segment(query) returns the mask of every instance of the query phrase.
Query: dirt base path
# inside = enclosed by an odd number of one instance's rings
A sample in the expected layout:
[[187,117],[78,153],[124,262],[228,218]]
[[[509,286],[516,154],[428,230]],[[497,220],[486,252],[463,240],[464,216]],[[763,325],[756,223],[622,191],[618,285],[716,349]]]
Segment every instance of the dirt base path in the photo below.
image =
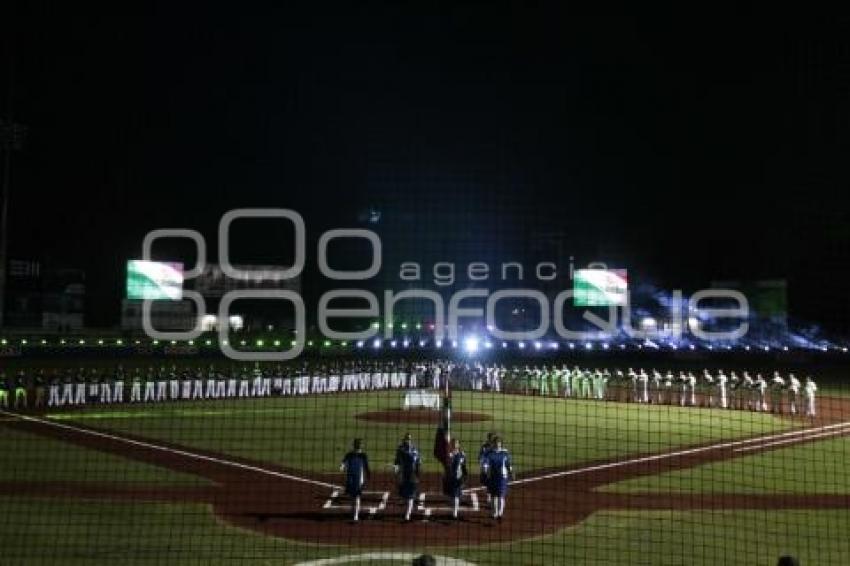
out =
[[506,541],[543,535],[577,523],[597,511],[609,509],[652,510],[850,508],[850,496],[814,494],[638,493],[619,494],[596,491],[599,487],[623,480],[668,472],[850,434],[850,399],[820,399],[821,416],[803,428],[752,438],[681,448],[661,453],[636,454],[613,460],[592,462],[557,470],[538,470],[519,477],[511,485],[504,522],[497,523],[489,517],[485,491],[473,480],[464,497],[460,522],[451,519],[447,501],[440,494],[440,478],[436,475],[423,476],[413,522],[402,521],[403,503],[396,497],[393,476],[375,473],[364,496],[361,522],[349,523],[349,502],[340,494],[339,475],[319,475],[231,456],[25,415],[2,414],[1,425],[208,479],[212,486],[189,487],[99,482],[0,482],[0,494],[60,498],[102,499],[112,501],[157,501],[207,503],[222,521],[268,535],[307,542],[366,547],[402,547],[415,538],[417,545],[450,546]]

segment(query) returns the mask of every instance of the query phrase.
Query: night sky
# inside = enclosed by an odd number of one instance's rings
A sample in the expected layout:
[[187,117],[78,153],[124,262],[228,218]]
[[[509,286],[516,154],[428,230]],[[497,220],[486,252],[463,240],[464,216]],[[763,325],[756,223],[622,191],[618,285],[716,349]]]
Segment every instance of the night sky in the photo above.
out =
[[[117,323],[126,259],[139,256],[142,237],[151,228],[180,226],[199,229],[213,240],[218,219],[229,208],[253,206],[290,207],[304,214],[311,242],[326,228],[362,225],[357,214],[373,205],[383,213],[379,224],[388,256],[422,261],[523,260],[551,254],[551,234],[559,234],[560,249],[581,261],[614,259],[638,278],[666,287],[696,287],[715,279],[788,278],[792,316],[840,330],[850,330],[850,303],[846,295],[850,255],[850,222],[846,196],[850,181],[850,24],[837,15],[705,6],[703,11],[648,9],[641,3],[622,10],[606,4],[591,13],[583,3],[374,3],[277,3],[275,8],[255,9],[240,3],[109,4],[95,9],[72,3],[26,1],[5,7],[2,105],[30,129],[27,144],[14,158],[9,255],[87,269],[90,325]],[[234,238],[240,262],[275,263],[282,237],[270,224],[267,231],[245,230]]]

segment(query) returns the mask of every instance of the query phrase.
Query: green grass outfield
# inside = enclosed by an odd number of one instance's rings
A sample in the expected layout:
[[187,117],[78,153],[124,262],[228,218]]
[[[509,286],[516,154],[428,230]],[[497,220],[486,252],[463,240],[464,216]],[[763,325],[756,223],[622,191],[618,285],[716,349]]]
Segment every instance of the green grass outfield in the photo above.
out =
[[798,493],[821,494],[850,494],[850,439],[844,438],[817,441],[809,444],[774,450],[760,454],[700,466],[692,469],[682,470],[628,480],[603,487],[603,491],[627,492],[750,493]]
[[[466,540],[456,547],[398,549],[413,552],[429,551],[482,564],[773,564],[780,553],[793,552],[807,564],[844,564],[850,552],[850,511],[768,511],[598,512],[581,523],[548,536],[502,545],[477,546]],[[0,496],[0,550],[19,564],[293,564],[303,560],[364,553],[369,550],[310,545],[266,537],[219,522],[206,505],[61,500]],[[210,450],[311,471],[333,472],[353,435],[364,437],[375,468],[389,462],[405,426],[356,420],[355,414],[400,407],[401,392],[312,397],[181,403],[113,408],[89,407],[82,412],[52,413],[51,418]],[[462,392],[454,394],[454,410],[488,413],[493,421],[456,424],[455,431],[473,455],[487,430],[503,433],[520,473],[630,454],[667,451],[680,446],[787,430],[789,422],[764,413],[659,407]],[[109,479],[171,483],[194,481],[180,474],[2,427],[2,481],[28,478],[41,481]],[[841,464],[848,452],[845,440],[829,440],[739,459],[749,467],[709,473],[696,480],[680,481],[681,489],[703,488],[718,480],[728,492],[730,477],[743,489],[776,491],[779,478],[792,487],[808,476],[829,477],[838,488],[848,485]],[[425,453],[429,470],[437,469],[429,455],[435,424],[422,424],[409,427]],[[738,462],[724,462],[674,474],[707,474],[702,468],[736,466]],[[675,489],[668,479],[655,489]],[[619,484],[616,489],[650,489]],[[764,473],[752,483],[745,477]],[[661,476],[633,481],[657,481]]]
[[3,426],[0,430],[0,482],[55,482],[59,481],[80,482],[85,481],[119,483],[123,482],[144,483],[177,486],[195,486],[209,484],[205,479],[192,475],[177,472],[76,446],[71,444],[8,428]]
[[[374,468],[389,465],[402,434],[409,430],[422,450],[427,470],[438,471],[440,466],[430,457],[437,416],[429,423],[408,426],[359,420],[354,416],[366,412],[400,408],[402,395],[399,391],[339,395],[126,406],[114,411],[94,407],[83,412],[50,414],[53,419],[69,419],[101,428],[316,472],[334,472],[353,437],[363,437]],[[488,430],[497,430],[511,450],[518,473],[637,453],[666,451],[680,446],[784,430],[790,426],[789,422],[769,415],[738,411],[721,411],[665,406],[648,406],[481,393],[462,392],[454,394],[453,410],[491,414],[491,421],[454,424],[453,435],[461,439],[473,459]]]

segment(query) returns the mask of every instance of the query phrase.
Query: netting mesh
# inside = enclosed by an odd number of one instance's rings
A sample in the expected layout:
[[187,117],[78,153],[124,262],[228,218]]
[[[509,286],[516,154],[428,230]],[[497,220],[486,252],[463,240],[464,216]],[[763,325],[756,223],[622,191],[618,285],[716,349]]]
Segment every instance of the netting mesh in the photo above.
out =
[[429,556],[444,564],[666,564],[699,563],[771,564],[787,553],[809,564],[842,564],[848,555],[848,441],[850,405],[839,367],[821,363],[813,375],[805,365],[744,358],[720,367],[709,360],[639,360],[514,354],[480,359],[458,356],[341,355],[289,364],[242,364],[225,360],[145,359],[50,361],[17,360],[7,366],[3,383],[0,464],[0,547],[8,564],[174,563],[178,564],[351,563],[428,563]]

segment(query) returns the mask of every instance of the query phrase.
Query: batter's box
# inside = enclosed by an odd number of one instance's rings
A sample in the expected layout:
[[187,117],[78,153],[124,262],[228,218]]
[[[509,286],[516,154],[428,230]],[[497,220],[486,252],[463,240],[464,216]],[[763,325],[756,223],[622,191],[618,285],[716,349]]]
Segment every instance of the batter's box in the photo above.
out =
[[[370,516],[382,511],[385,509],[391,492],[385,491],[363,491],[361,495],[361,509],[367,512]],[[323,509],[338,509],[351,510],[351,501],[349,497],[343,494],[341,490],[334,490],[323,506]]]
[[[450,505],[450,501],[445,495],[425,492],[419,494],[417,505],[417,511],[421,513],[425,519],[437,514],[452,514],[453,509]],[[459,512],[464,513],[479,513],[480,507],[477,493],[473,492],[467,492],[461,496]],[[433,500],[434,504],[429,503]]]

